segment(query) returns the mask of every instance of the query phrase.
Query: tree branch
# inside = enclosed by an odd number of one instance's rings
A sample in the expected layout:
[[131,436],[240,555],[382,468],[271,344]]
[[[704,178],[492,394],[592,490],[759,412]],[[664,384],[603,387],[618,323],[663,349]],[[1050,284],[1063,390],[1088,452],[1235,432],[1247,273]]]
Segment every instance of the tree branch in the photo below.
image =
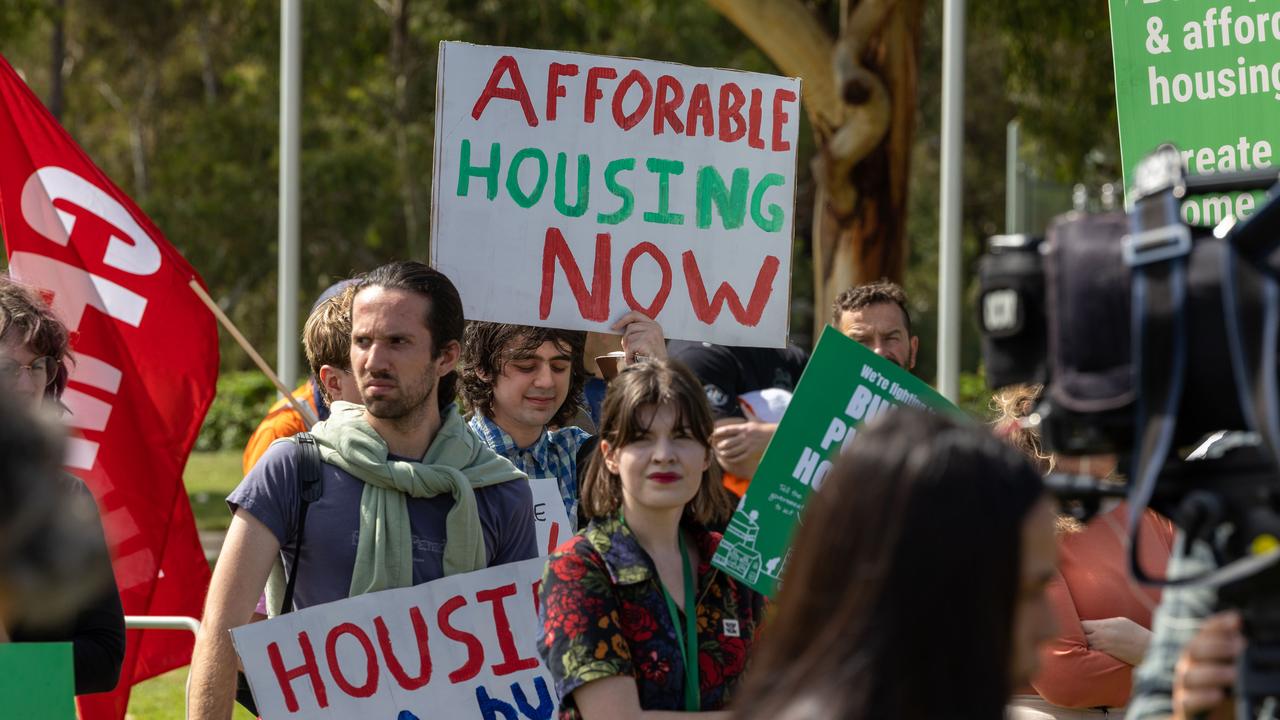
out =
[[820,154],[815,158],[815,173],[821,177],[832,209],[842,218],[854,213],[858,192],[849,178],[855,165],[870,154],[884,139],[890,126],[891,101],[883,80],[862,66],[862,58],[873,37],[878,33],[899,0],[860,0],[845,18],[843,36],[834,41],[799,0],[707,0],[709,4],[742,30],[784,73],[801,77],[803,102],[819,141]]
[[709,4],[745,33],[785,74],[802,78],[802,100],[811,122],[821,137],[826,137],[844,121],[845,109],[838,93],[831,61],[835,41],[799,0],[706,0]]
[[862,66],[862,60],[873,37],[879,32],[899,0],[860,0],[849,13],[833,54],[835,84],[849,111],[843,124],[833,133],[818,163],[827,180],[831,204],[838,215],[845,216],[853,212],[857,201],[857,190],[848,178],[855,165],[872,152],[885,138],[891,123],[891,99],[882,78]]

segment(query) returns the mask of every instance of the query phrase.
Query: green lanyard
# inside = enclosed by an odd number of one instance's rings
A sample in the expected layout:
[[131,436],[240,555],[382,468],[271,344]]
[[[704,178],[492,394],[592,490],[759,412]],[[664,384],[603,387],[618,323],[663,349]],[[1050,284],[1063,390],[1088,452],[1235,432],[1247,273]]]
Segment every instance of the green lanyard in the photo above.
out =
[[697,713],[700,709],[700,699],[696,607],[696,592],[693,574],[682,533],[678,533],[678,544],[682,561],[684,584],[684,594],[685,628],[682,633],[678,612],[673,599],[664,584],[659,581],[683,656],[685,671],[685,711]]

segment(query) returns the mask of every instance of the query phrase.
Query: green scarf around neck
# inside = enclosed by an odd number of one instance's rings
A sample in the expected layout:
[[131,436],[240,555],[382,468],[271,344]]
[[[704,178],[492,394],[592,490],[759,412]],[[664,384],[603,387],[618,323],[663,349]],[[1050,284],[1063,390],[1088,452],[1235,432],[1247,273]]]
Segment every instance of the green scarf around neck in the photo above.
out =
[[524,480],[528,477],[491,449],[469,429],[453,404],[443,412],[442,423],[421,462],[390,459],[386,443],[366,420],[364,407],[345,402],[334,402],[329,419],[319,423],[310,431],[316,438],[324,461],[365,482],[361,499],[359,536],[349,596],[413,585],[413,551],[407,497],[427,498],[449,493],[455,502],[447,517],[443,567],[445,576],[479,570],[487,565],[486,547],[473,490],[515,480]]

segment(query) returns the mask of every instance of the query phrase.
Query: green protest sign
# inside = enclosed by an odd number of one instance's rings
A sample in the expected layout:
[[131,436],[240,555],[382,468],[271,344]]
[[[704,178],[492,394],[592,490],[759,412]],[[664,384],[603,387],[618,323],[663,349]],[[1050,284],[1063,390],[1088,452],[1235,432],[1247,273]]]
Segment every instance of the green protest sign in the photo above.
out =
[[[1275,142],[1280,139],[1280,6],[1248,0],[1204,0],[1197,2],[1170,0],[1110,0],[1110,9],[1120,141],[1126,189],[1132,186],[1134,170],[1141,159],[1163,143],[1173,143],[1181,150],[1189,171],[1195,174],[1272,167]],[[1263,201],[1261,193],[1196,197],[1183,204],[1184,219],[1193,224],[1212,225],[1228,216],[1245,217]]]
[[963,412],[910,373],[828,326],[824,331],[792,399],[740,505],[729,524],[711,564],[767,595],[772,595],[783,572],[795,525],[811,493],[818,489],[842,447],[854,438],[858,426],[894,406],[908,406],[964,416]]
[[16,718],[41,718],[50,720],[75,719],[74,686],[71,643],[0,643],[0,675],[4,680],[0,685],[0,707],[4,708],[4,716]]

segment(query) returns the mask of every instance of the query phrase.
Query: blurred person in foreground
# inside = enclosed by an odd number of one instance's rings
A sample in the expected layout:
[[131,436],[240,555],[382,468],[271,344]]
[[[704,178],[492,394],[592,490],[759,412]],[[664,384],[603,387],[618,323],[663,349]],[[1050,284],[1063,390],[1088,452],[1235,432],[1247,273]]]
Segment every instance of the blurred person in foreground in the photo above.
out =
[[[1123,502],[1111,501],[1086,525],[1065,514],[1057,520],[1059,570],[1047,589],[1060,634],[1045,647],[1040,659],[1040,670],[1029,685],[1016,689],[1008,713],[1009,720],[1064,720],[1122,716],[1131,695],[1133,668],[1142,661],[1151,639],[1152,613],[1160,598],[1160,588],[1138,584],[1130,575],[1128,565],[1128,508]],[[1046,474],[1053,471],[1106,479],[1115,475],[1115,456],[1075,457],[1049,454],[1043,450],[1037,430],[1023,421],[1032,414],[1042,388],[1038,386],[1014,386],[994,395],[997,433],[1025,453]],[[1171,522],[1149,509],[1143,514],[1139,536],[1140,562],[1150,573],[1159,576],[1168,562],[1175,533]]]
[[[95,598],[110,581],[110,567],[105,546],[96,534],[96,513],[90,499],[67,495],[68,485],[61,467],[65,445],[62,432],[53,416],[16,405],[7,380],[0,395],[0,642],[45,641],[66,641],[64,633],[50,631],[50,626],[65,628],[80,612],[85,601]],[[118,642],[123,649],[123,631]]]
[[751,666],[746,686],[734,701],[734,718],[910,720],[953,718],[1000,720],[1012,688],[1025,684],[1035,671],[1038,646],[1054,634],[1045,588],[1054,576],[1054,512],[1035,469],[1018,453],[981,428],[911,409],[896,409],[863,429],[810,499],[796,537],[778,601]]
[[[65,513],[39,542],[28,537],[21,557],[13,558],[37,576],[44,572],[64,579],[56,592],[19,604],[0,620],[10,642],[72,642],[76,694],[108,692],[117,684],[125,650],[124,615],[96,505],[85,484],[61,469],[63,444],[48,437],[58,432],[31,418],[35,416],[54,417],[64,409],[59,400],[68,382],[69,333],[35,289],[17,283],[5,275],[0,275],[0,396],[16,407],[0,411],[9,427],[1,430],[3,462],[16,464],[0,478],[9,485],[4,492],[14,494],[0,501],[0,535],[6,536],[1,542],[16,542],[14,535],[32,531],[21,519],[26,512],[39,513],[41,503],[53,503],[52,513]],[[19,472],[17,463],[30,462],[31,473]],[[53,492],[24,486],[23,482],[43,484]],[[68,567],[79,568],[75,574],[66,571]],[[59,527],[69,523],[76,529]]]
[[670,361],[653,361],[628,367],[609,386],[603,408],[598,452],[593,456],[582,489],[581,503],[590,524],[550,555],[541,588],[542,630],[538,646],[561,698],[560,719],[628,719],[655,714],[694,713],[721,718],[743,672],[763,609],[761,595],[709,565],[721,537],[706,527],[723,521],[732,509],[732,500],[715,475],[711,446],[712,416],[699,383],[685,366]]

